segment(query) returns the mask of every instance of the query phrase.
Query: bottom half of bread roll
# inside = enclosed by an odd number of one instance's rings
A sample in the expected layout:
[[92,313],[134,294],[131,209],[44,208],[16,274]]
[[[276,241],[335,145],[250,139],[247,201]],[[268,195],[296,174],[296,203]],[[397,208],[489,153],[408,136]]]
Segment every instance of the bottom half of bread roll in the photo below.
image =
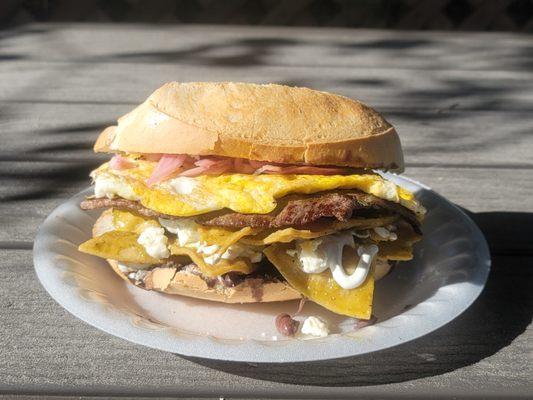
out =
[[[315,225],[309,229],[296,229],[290,228],[265,230],[248,228],[234,229],[206,226],[185,218],[173,221],[147,217],[130,210],[109,208],[100,215],[93,228],[93,238],[80,246],[80,250],[106,259],[115,272],[125,281],[142,289],[228,303],[246,303],[284,301],[305,298],[312,300],[334,312],[360,318],[369,318],[371,314],[374,283],[388,274],[396,261],[411,259],[412,245],[419,237],[410,224],[398,217],[355,220],[343,225]],[[369,263],[369,271],[353,289],[343,287],[361,266],[362,259],[361,248],[377,248]],[[346,279],[338,281],[332,268],[325,269],[327,257],[334,257],[335,249],[340,250],[339,263],[344,265]]]

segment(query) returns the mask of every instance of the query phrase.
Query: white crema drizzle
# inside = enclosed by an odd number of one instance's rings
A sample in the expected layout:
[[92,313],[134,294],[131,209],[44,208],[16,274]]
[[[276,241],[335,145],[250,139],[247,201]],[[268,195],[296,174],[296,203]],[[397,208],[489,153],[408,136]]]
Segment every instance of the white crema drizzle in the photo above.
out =
[[329,268],[332,274],[333,279],[344,289],[353,289],[362,285],[366,279],[370,270],[373,258],[377,253],[379,249],[376,245],[362,245],[357,248],[357,252],[360,258],[357,266],[352,274],[347,274],[342,264],[342,260],[343,250],[345,246],[356,248],[352,232],[347,232],[298,243],[296,251],[288,251],[289,255],[298,257],[302,266],[302,270],[307,273],[319,273],[324,271]]

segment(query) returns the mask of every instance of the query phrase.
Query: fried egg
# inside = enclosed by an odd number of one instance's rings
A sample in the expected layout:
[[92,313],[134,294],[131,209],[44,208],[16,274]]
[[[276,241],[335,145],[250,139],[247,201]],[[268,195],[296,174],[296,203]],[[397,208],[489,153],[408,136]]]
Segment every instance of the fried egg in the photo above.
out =
[[309,194],[338,189],[357,189],[386,200],[398,203],[417,213],[423,213],[423,207],[417,202],[412,193],[375,174],[333,175],[276,175],[224,174],[217,176],[205,175],[187,179],[185,190],[183,178],[172,178],[148,188],[145,182],[152,172],[155,166],[154,162],[134,160],[135,167],[121,170],[113,170],[107,162],[90,174],[98,190],[97,197],[122,197],[126,194],[128,199],[139,201],[143,206],[161,213],[176,216],[187,217],[227,208],[239,213],[262,214],[269,213],[275,209],[277,199],[290,194]]

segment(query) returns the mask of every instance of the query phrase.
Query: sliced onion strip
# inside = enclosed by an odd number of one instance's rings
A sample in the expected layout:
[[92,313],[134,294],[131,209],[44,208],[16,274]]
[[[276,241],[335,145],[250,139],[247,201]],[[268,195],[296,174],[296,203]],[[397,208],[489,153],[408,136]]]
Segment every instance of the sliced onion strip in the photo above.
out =
[[115,154],[111,159],[109,163],[110,168],[116,170],[122,170],[131,168],[135,166],[135,164],[126,158],[124,157],[119,154]]
[[174,155],[164,154],[160,159],[154,170],[151,175],[146,182],[149,187],[153,185],[169,178],[175,173],[180,170],[183,165],[189,156],[185,155]]
[[[336,167],[323,167],[308,165],[299,165],[281,164],[235,158],[192,156],[187,155],[155,154],[147,154],[143,155],[146,160],[159,160],[152,174],[146,182],[148,187],[167,179],[176,174],[185,177],[194,177],[202,175],[219,175],[228,172],[259,175],[260,174],[281,174],[285,175],[292,174],[321,175],[342,175],[348,172],[348,168]],[[111,167],[116,169],[129,168],[126,164],[130,162],[117,154],[111,161]]]

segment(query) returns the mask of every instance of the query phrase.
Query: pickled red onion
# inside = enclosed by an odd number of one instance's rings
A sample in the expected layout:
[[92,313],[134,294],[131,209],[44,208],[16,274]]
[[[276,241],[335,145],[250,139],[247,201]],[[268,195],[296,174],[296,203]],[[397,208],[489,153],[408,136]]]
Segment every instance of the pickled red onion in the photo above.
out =
[[258,175],[264,173],[273,173],[275,174],[282,173],[283,169],[283,167],[272,165],[267,164],[262,166],[256,170],[254,171],[254,175]]
[[134,167],[135,164],[126,158],[118,154],[116,154],[110,159],[109,164],[110,168],[116,170],[121,170],[130,168]]
[[226,172],[230,172],[248,174],[293,174],[326,175],[345,174],[348,169],[340,167],[322,167],[307,165],[275,164],[263,161],[248,160],[240,158],[209,157],[182,155],[172,155],[168,154],[158,155],[145,155],[145,159],[155,159],[160,156],[157,166],[147,181],[148,187],[167,179],[179,171],[179,176],[188,177],[195,177],[201,175],[219,175]]
[[234,159],[234,168],[235,172],[246,174],[250,174],[254,173],[256,168],[253,167],[248,161],[241,158],[236,158],[238,159]]
[[195,165],[199,167],[209,167],[221,161],[213,158],[202,158],[194,162],[194,166]]
[[268,162],[252,160],[247,160],[247,161],[253,168],[258,169],[268,164]]
[[218,175],[228,171],[232,169],[233,165],[233,161],[229,159],[221,160],[203,159],[196,162],[195,161],[195,165],[200,165],[194,168],[186,170],[179,174],[180,176],[189,177],[193,177],[204,174],[207,175]]
[[149,187],[156,183],[160,182],[168,178],[180,169],[188,158],[188,155],[178,155],[164,154],[160,159],[154,170],[151,175],[146,182]]
[[179,176],[186,177],[193,177],[201,175],[206,169],[205,167],[193,167],[195,168],[188,169],[180,173]]

